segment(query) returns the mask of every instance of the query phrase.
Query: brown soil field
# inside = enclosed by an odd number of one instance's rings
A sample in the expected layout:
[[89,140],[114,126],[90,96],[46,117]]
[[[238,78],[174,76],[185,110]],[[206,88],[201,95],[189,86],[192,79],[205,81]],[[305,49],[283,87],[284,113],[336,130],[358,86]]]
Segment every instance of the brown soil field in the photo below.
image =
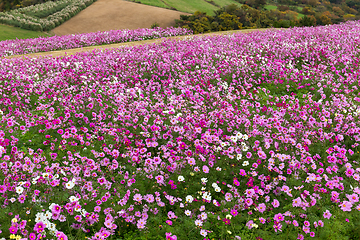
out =
[[[92,46],[80,48],[62,50],[56,51],[35,53],[22,55],[16,55],[7,57],[5,58],[32,57],[36,57],[47,56],[56,57],[61,56],[72,55],[78,52],[83,52],[92,51],[96,49],[105,49],[118,48],[122,47],[140,45],[147,44],[160,43],[167,39],[171,39],[180,40],[195,36],[199,36],[218,35],[223,34],[244,33],[248,33],[256,31],[260,31],[269,30],[267,27],[262,29],[251,29],[237,30],[229,31],[217,32],[202,34],[193,35],[179,36],[165,38],[140,41],[129,42],[113,44],[97,46]],[[271,30],[277,30],[279,29],[273,28]]]
[[52,30],[51,32],[58,36],[79,33],[87,33],[101,31],[128,29],[149,28],[153,23],[157,22],[160,27],[169,27],[175,25],[175,19],[180,19],[180,15],[188,15],[190,14],[177,11],[156,7],[120,0],[97,0],[97,1],[61,25]]

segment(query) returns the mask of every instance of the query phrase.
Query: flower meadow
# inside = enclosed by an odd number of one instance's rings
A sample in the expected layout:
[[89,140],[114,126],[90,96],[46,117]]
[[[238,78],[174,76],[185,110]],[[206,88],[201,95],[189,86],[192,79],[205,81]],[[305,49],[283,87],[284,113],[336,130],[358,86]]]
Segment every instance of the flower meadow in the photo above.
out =
[[156,44],[80,53],[70,56],[51,58],[1,59],[0,70],[1,87],[0,173],[0,239],[115,239],[359,239],[360,181],[359,153],[360,129],[359,85],[360,21],[352,21],[337,25],[217,36],[190,36],[181,41],[169,40]]
[[154,39],[164,37],[187,35],[191,35],[192,31],[187,29],[170,27],[168,28],[142,29],[130,30],[115,30],[100,32],[61,36],[43,37],[31,39],[21,39],[0,41],[0,56],[8,56],[32,53],[60,50],[84,47],[89,46],[108,44]]

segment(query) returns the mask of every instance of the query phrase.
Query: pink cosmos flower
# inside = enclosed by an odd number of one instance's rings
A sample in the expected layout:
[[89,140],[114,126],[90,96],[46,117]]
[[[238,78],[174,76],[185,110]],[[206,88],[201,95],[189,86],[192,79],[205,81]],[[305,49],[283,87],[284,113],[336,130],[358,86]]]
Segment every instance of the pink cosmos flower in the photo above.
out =
[[4,185],[0,185],[0,193],[5,193],[7,189],[8,188]]
[[329,210],[327,210],[323,213],[323,217],[329,219],[330,219],[330,218],[332,215]]
[[253,220],[251,220],[247,222],[246,225],[248,228],[248,229],[252,229],[254,227],[252,225],[254,224]]
[[260,203],[257,208],[260,213],[263,213],[266,209],[266,205],[264,203]]
[[155,178],[157,181],[157,183],[161,184],[165,183],[162,181],[164,181],[164,177],[161,175],[156,176]]
[[352,203],[348,201],[344,201],[343,203],[338,206],[342,209],[340,210],[347,211],[351,211],[351,208],[353,204]]
[[266,156],[265,152],[259,150],[258,152],[257,152],[259,157],[262,159],[266,159],[267,156]]
[[205,173],[209,173],[209,169],[205,164],[202,168],[203,172]]
[[18,230],[19,229],[15,226],[11,226],[9,229],[9,232],[12,234],[16,234]]
[[271,204],[274,205],[272,206],[276,208],[279,207],[280,204],[278,200],[276,199],[275,198]]
[[133,200],[137,202],[141,202],[142,198],[143,199],[141,195],[142,194],[135,194],[133,198]]
[[310,227],[303,226],[302,228],[305,233],[310,233]]
[[239,186],[240,184],[240,182],[236,179],[238,178],[234,178],[233,181],[234,185]]
[[293,199],[293,201],[292,206],[295,207],[300,207],[302,202],[302,201],[300,197],[295,198],[297,199]]
[[58,239],[59,240],[68,240],[68,237],[62,232],[57,232],[56,235]]
[[237,216],[238,215],[238,211],[234,209],[229,212],[234,216]]
[[61,207],[57,204],[55,204],[52,209],[52,213],[57,213],[57,214],[61,212]]
[[166,233],[166,240],[177,240],[177,236],[176,235],[172,235],[172,233]]
[[253,204],[253,200],[251,198],[247,198],[245,201],[245,203],[248,205],[246,206],[251,206]]
[[44,223],[40,221],[41,222],[36,223],[34,227],[34,231],[38,232],[36,233],[42,233],[40,232],[44,231],[45,227]]
[[284,216],[280,213],[274,215],[274,220],[279,222],[284,221]]
[[318,223],[319,226],[323,227],[324,225],[323,221],[321,220],[319,220]]
[[346,176],[349,177],[353,175],[354,173],[354,169],[350,168],[348,168],[345,172]]
[[224,218],[222,220],[226,225],[230,225],[230,219]]
[[34,233],[30,233],[29,238],[29,240],[36,240],[37,238],[36,234]]
[[82,218],[82,216],[81,215],[77,215],[73,218],[78,222],[81,222]]
[[350,195],[346,194],[346,196],[352,204],[353,204],[359,201],[359,196],[355,193],[354,193]]

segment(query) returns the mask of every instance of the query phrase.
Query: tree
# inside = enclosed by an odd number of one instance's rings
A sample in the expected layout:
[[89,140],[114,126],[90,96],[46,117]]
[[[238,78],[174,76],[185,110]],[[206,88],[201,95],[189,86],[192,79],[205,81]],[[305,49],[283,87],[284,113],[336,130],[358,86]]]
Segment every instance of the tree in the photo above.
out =
[[346,21],[351,20],[355,20],[355,15],[351,14],[347,14],[343,16],[344,20]]
[[327,16],[323,14],[320,16],[320,18],[321,24],[324,25],[328,25],[332,23],[330,18]]
[[219,23],[219,29],[220,31],[233,30],[241,29],[242,28],[242,24],[238,21],[238,17],[235,15],[230,15],[229,13],[223,12],[219,17],[220,22]]
[[308,0],[308,4],[313,7],[316,7],[318,5],[318,1],[316,0]]
[[343,16],[345,12],[341,9],[341,8],[334,6],[332,9],[334,13],[335,13],[340,16]]
[[265,4],[266,6],[266,0],[247,0],[246,3],[248,5],[254,8],[260,8],[264,6]]
[[316,26],[316,18],[314,16],[310,15],[309,16],[305,16],[301,19],[300,20],[299,22],[300,26]]

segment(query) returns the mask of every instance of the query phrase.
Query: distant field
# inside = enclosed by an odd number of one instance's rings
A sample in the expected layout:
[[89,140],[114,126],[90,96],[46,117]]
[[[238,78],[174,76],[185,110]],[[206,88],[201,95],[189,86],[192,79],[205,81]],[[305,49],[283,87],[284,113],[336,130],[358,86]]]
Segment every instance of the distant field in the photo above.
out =
[[278,9],[277,8],[277,6],[273,5],[265,5],[265,7],[264,8],[268,10]]
[[0,41],[19,38],[17,39],[33,38],[45,36],[50,36],[50,34],[43,32],[39,32],[21,29],[16,27],[9,26],[1,24],[0,25]]
[[303,18],[305,15],[301,13],[298,13],[298,18]]
[[[277,9],[277,6],[273,5],[265,5],[264,8],[268,10],[273,10]],[[304,14],[298,13],[298,19],[299,19],[304,17]],[[296,7],[301,10],[303,8],[300,7]]]
[[221,7],[231,4],[235,4],[240,6],[243,5],[239,3],[234,0],[215,0],[211,1],[201,0],[138,0],[135,2],[140,2],[143,4],[159,7],[168,8],[174,8],[182,12],[193,13],[196,11],[206,12],[209,15],[214,15],[214,10],[220,9],[218,8]]

